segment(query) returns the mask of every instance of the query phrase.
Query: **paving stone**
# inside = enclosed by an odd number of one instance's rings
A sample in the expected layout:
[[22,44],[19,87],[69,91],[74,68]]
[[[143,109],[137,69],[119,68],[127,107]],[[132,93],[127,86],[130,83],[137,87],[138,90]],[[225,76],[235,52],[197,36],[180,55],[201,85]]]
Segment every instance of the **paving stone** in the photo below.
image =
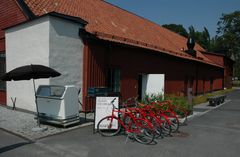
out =
[[[12,110],[8,108],[1,106],[0,107],[0,128],[1,128],[8,131],[20,136],[24,137],[30,140],[34,140],[48,136],[67,131],[81,127],[88,125],[92,125],[93,124],[92,120],[85,123],[81,123],[75,126],[71,127],[64,128],[50,125],[48,124],[42,124],[39,126],[43,127],[47,127],[47,130],[41,131],[33,131],[33,128],[39,127],[37,125],[37,121],[34,114],[24,112],[16,110]],[[88,119],[93,119],[93,115],[91,115],[86,118]],[[82,121],[84,116],[84,115],[80,113],[80,117]]]

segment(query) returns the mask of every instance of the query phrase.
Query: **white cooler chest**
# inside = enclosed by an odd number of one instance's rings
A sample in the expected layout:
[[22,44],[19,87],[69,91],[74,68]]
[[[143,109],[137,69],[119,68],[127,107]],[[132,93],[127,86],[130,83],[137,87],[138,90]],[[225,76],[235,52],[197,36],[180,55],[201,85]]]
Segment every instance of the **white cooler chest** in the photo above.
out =
[[79,123],[79,113],[78,94],[78,90],[75,86],[69,85],[64,86],[50,85],[40,85],[37,91],[36,97],[37,99],[36,100],[38,105],[39,117],[40,121],[45,121],[45,122],[57,124],[65,126],[70,125],[75,123]]

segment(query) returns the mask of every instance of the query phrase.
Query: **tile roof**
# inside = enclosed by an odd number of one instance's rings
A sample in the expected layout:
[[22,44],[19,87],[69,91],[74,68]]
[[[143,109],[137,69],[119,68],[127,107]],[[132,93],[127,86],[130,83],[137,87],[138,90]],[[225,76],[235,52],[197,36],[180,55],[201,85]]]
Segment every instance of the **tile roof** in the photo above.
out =
[[217,66],[219,66],[209,59],[203,55],[200,51],[205,51],[200,45],[196,44],[195,49],[197,52],[197,57],[193,57],[182,50],[187,50],[186,43],[187,39],[156,24],[148,20],[129,12],[111,4],[101,0],[25,0],[25,2],[35,15],[40,16],[51,12],[55,12],[75,17],[79,17],[88,22],[85,28],[87,32],[94,34],[99,38],[106,40],[118,42],[146,48],[162,52],[171,55],[183,58],[197,61]]

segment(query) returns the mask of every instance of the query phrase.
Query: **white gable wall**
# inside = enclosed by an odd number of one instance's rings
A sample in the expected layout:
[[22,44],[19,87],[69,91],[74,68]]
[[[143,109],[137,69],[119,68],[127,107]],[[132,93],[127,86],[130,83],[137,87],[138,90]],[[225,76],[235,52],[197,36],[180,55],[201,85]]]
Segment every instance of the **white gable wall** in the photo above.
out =
[[[17,67],[25,65],[34,64],[40,64],[44,65],[49,66],[49,17],[45,17],[40,19],[11,28],[6,31],[6,70],[7,72]],[[34,92],[32,79],[27,81],[7,81],[7,105],[12,106],[11,96],[13,98],[17,97],[16,98],[16,107],[26,109],[31,111],[35,111]],[[36,81],[36,85],[43,84],[49,84],[49,79],[40,79]]]
[[[14,27],[6,30],[6,70],[7,72],[17,67],[30,64],[39,64],[51,67],[63,74],[59,78],[42,79],[38,79],[35,81],[37,86],[41,84],[42,85],[67,85],[71,84],[80,87],[82,86],[82,67],[83,45],[78,35],[78,31],[81,26],[80,24],[75,23],[62,19],[50,16],[45,16],[40,18]],[[34,96],[33,86],[32,80],[26,81],[7,81],[7,105],[12,106],[11,96],[12,98],[16,97],[16,107],[32,111],[36,111]]]

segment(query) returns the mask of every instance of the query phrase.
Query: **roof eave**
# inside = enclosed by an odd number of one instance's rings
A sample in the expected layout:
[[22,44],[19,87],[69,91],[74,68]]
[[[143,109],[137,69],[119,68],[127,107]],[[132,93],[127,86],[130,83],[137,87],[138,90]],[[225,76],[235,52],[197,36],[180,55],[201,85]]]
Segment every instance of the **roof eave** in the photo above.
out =
[[49,15],[65,19],[71,21],[83,24],[84,26],[88,24],[89,23],[81,18],[67,15],[55,12],[50,12],[50,13],[42,15],[42,16]]
[[205,64],[214,66],[219,68],[223,68],[225,67],[214,63],[211,63],[206,61],[200,60],[196,58],[189,56],[180,55],[176,52],[173,52],[169,50],[155,46],[151,45],[137,44],[140,42],[136,41],[133,43],[128,42],[126,38],[126,40],[120,40],[115,37],[109,37],[112,35],[106,36],[99,34],[101,33],[95,32],[93,33],[87,32],[93,35],[97,38],[99,39],[108,41],[113,42],[124,44],[136,47],[143,48],[150,50],[156,51],[159,52],[172,56],[180,58],[189,60],[194,61]]
[[30,20],[22,22],[23,23],[19,23],[15,25],[13,25],[9,27],[2,28],[2,30],[5,30],[10,29],[17,26],[33,21],[44,17],[46,16],[50,16],[59,18],[74,22],[82,24],[85,27],[88,23],[88,22],[80,18],[66,15],[55,12],[52,12],[45,14],[41,16],[37,16],[34,18]]

